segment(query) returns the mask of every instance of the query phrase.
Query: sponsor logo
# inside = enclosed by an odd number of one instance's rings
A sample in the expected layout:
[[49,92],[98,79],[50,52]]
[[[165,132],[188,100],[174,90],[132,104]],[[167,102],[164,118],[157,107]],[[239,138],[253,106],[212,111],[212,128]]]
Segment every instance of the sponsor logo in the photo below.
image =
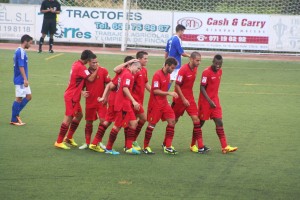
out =
[[205,84],[207,81],[207,77],[203,77],[201,82]]
[[159,87],[159,85],[158,81],[154,81],[154,87]]
[[191,30],[200,29],[198,28],[202,27],[202,21],[199,19],[191,17],[184,17],[186,18],[182,18],[177,21],[177,24],[181,24],[186,27],[187,30]]

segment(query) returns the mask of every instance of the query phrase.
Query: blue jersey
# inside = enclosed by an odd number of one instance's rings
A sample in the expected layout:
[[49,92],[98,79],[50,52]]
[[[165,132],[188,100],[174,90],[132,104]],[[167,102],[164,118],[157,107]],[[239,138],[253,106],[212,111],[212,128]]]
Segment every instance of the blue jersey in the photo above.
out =
[[22,67],[23,67],[28,81],[28,58],[26,53],[24,49],[20,47],[19,47],[15,52],[13,60],[14,60],[14,84],[16,85],[20,85],[24,84],[24,80],[22,76],[19,68]]
[[181,45],[181,40],[177,35],[173,35],[168,41],[166,47],[165,52],[167,52],[169,57],[174,57],[178,62],[178,66],[177,64],[176,69],[179,69],[181,66],[181,56],[184,51]]

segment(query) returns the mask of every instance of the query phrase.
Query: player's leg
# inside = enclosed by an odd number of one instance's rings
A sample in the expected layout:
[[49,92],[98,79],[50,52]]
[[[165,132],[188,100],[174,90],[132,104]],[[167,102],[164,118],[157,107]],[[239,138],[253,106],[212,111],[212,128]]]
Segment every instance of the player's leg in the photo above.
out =
[[173,146],[172,143],[175,132],[174,133],[175,127],[175,116],[174,112],[171,107],[172,106],[167,105],[167,106],[163,108],[162,113],[162,121],[167,121],[168,124],[167,125],[165,135],[164,143],[163,143],[165,147],[164,148],[164,152],[170,154],[176,154],[178,153]]
[[146,121],[147,120],[146,115],[142,107],[140,108],[142,108],[142,112],[140,112],[135,116],[139,119],[137,125],[135,133],[135,136],[133,142],[133,147],[137,150],[141,150],[141,148],[137,141],[137,137],[138,137],[140,133],[142,128],[144,125]]
[[135,138],[135,134],[137,125],[138,123],[136,119],[135,118],[134,112],[132,111],[132,116],[128,116],[131,115],[131,114],[127,113],[128,129],[126,133],[124,133],[128,136],[126,136],[125,147],[125,152],[129,154],[140,154],[140,151],[134,148],[133,146],[133,142]]
[[224,130],[222,118],[213,118],[214,121],[216,126],[216,132],[219,138],[222,149],[222,153],[227,154],[225,153],[232,152],[233,152],[237,150],[239,148],[235,147],[231,147],[231,146],[227,144],[225,132]]
[[49,53],[54,53],[53,49],[54,41],[54,37],[53,37],[56,32],[56,20],[51,20],[50,25],[49,34],[50,32],[49,47]]
[[22,101],[22,97],[16,97],[15,100],[12,105],[12,113],[11,120],[10,124],[19,126],[21,125],[25,125],[19,122],[17,117],[19,112]]
[[60,127],[60,130],[56,141],[54,145],[55,147],[63,149],[70,149],[63,141],[68,130],[73,117],[71,114],[71,116],[65,115],[62,123]]
[[48,20],[43,20],[42,28],[41,33],[42,35],[39,41],[39,48],[38,53],[41,53],[42,51],[42,46],[44,42],[44,38],[45,38],[49,31],[49,25]]
[[75,147],[77,147],[78,146],[73,137],[74,134],[77,129],[82,118],[83,117],[82,110],[81,106],[79,102],[77,102],[73,107],[73,118],[70,125],[70,129],[69,130],[66,139],[65,137],[65,142]]
[[15,85],[15,95],[16,97],[14,103],[13,101],[12,110],[11,124],[20,126],[21,125],[25,125],[25,122],[24,124],[19,116],[21,111],[26,105],[31,98],[31,91],[29,85],[28,87],[24,87],[24,85]]
[[115,123],[110,132],[110,133],[108,141],[106,147],[106,151],[105,151],[106,153],[116,155],[120,153],[115,151],[112,148],[115,141],[117,137],[119,130],[120,132],[121,126],[116,126],[116,125]]
[[144,141],[144,145],[143,152],[146,154],[154,154],[154,153],[149,146],[149,145],[152,135],[154,129],[156,124],[155,124],[148,122],[148,123],[145,133]]

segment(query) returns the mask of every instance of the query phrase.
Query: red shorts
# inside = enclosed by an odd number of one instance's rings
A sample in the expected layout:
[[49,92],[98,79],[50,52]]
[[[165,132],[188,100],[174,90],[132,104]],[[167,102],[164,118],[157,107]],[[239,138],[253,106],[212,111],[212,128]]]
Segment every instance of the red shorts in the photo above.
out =
[[133,108],[135,115],[141,114],[144,113],[144,109],[142,105],[140,103],[140,109],[138,110],[134,110],[134,108]]
[[105,117],[105,121],[110,122],[114,122],[115,120],[115,116],[114,105],[109,105],[109,106],[106,113]]
[[137,120],[136,119],[136,117],[133,111],[134,110],[129,110],[131,111],[115,111],[115,120],[114,125],[117,127],[125,127],[127,126],[129,121]]
[[190,105],[191,106],[186,107],[181,100],[176,100],[178,101],[173,101],[172,106],[172,108],[174,112],[176,119],[177,119],[184,114],[185,110],[186,110],[190,117],[191,116],[198,116],[198,111],[197,106],[195,100],[193,100],[189,101]]
[[85,119],[89,121],[94,121],[98,119],[98,118],[101,119],[105,119],[105,118],[107,111],[107,106],[102,104],[98,104],[100,105],[97,107],[91,108],[87,108],[86,106],[85,113],[86,111],[85,115]]
[[217,118],[222,118],[222,109],[220,104],[219,101],[214,101],[215,105],[216,103],[216,108],[211,108],[208,102],[206,100],[205,102],[201,102],[199,106],[199,116],[200,120],[207,120]]
[[82,113],[82,109],[80,103],[81,102],[66,101],[65,99],[65,109],[66,107],[65,114],[67,116],[73,116],[73,117],[77,115],[77,113]]
[[147,121],[151,124],[155,124],[161,119],[163,121],[165,121],[167,119],[175,119],[175,115],[174,112],[169,104],[168,103],[165,107],[161,108],[154,106],[148,107],[147,117]]

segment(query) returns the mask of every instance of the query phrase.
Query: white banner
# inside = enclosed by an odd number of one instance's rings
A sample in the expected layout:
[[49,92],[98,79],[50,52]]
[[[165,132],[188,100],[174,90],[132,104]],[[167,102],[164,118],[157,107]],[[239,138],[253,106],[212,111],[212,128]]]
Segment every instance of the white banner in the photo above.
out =
[[181,24],[186,27],[185,33],[182,39],[184,47],[223,49],[268,50],[269,34],[268,30],[270,17],[269,15],[260,15],[238,14],[225,14],[203,13],[174,12],[174,26]]
[[22,35],[27,34],[33,37],[35,32],[35,7],[31,5],[25,5],[19,6],[8,4],[0,4],[0,39],[7,39],[20,40]]
[[[129,20],[129,24],[125,29],[129,29],[128,34],[128,39],[127,43],[133,45],[147,45],[152,46],[165,45],[167,40],[171,36],[172,12],[132,10],[124,15],[122,10],[118,9],[92,8],[66,7],[62,7],[62,11],[59,17],[57,28],[56,38],[55,41],[68,42],[111,44],[121,44],[122,38],[123,21],[125,16]],[[36,22],[37,26],[36,32],[37,38],[40,34],[43,18],[38,7],[36,11],[38,17]]]
[[270,34],[269,49],[272,51],[286,51],[299,52],[300,50],[300,16],[272,16],[270,26]]

